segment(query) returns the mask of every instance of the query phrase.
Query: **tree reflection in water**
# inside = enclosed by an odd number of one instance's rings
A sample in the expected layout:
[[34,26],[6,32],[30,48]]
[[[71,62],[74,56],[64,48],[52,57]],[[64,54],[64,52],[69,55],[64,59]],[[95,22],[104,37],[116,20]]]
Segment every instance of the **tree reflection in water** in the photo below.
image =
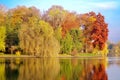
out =
[[64,59],[60,60],[61,69],[60,72],[59,76],[61,80],[108,80],[106,71],[105,67],[106,69],[106,59],[99,59],[101,60],[97,59],[81,59],[74,58],[70,59]]
[[20,68],[19,71],[19,75],[18,80],[56,80],[56,77],[59,72],[60,65],[58,59],[54,58],[43,58],[41,59],[25,59],[23,64]]
[[[37,58],[22,59],[18,58],[18,59],[16,58],[14,59],[7,59],[5,63],[3,63],[5,66],[5,74],[1,75],[0,76],[2,76],[7,79],[3,79],[6,80],[56,80],[57,76],[59,72],[60,67],[59,60],[56,58],[39,58],[35,59]],[[2,79],[3,80],[1,77],[0,80]],[[5,75],[6,77],[3,76]],[[1,65],[0,67],[1,69]]]
[[1,73],[0,76],[0,80],[108,80],[108,78],[106,73],[106,69],[107,63],[106,59],[87,59],[71,58],[67,59],[51,58],[31,58],[25,59],[16,58],[12,59],[0,59],[0,69]]
[[97,68],[94,64],[93,69],[93,74],[91,76],[91,80],[108,80],[107,74],[106,73],[105,68],[103,64],[99,64]]

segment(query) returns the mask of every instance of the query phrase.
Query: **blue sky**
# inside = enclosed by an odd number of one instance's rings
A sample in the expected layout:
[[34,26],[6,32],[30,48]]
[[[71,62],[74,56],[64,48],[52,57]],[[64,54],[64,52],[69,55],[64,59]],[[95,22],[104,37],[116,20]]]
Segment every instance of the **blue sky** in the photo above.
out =
[[40,11],[41,11],[45,10],[44,11],[51,7],[53,5],[59,5],[63,7],[65,7],[63,8],[70,11],[74,11],[78,13],[84,13],[88,12],[93,11],[97,13],[99,12],[103,14],[105,16],[105,20],[107,24],[108,22],[109,33],[109,37],[108,37],[110,41],[115,42],[116,42],[120,41],[120,19],[119,21],[120,17],[120,0],[0,0],[0,4],[2,4],[6,6],[8,8],[14,8],[19,5],[20,6],[24,5],[30,7],[30,6],[34,6],[40,9]]

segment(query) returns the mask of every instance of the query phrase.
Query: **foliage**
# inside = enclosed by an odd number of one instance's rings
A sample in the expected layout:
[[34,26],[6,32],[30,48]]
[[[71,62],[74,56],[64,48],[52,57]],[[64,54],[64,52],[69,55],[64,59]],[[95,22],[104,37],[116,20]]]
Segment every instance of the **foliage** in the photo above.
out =
[[104,15],[103,17],[100,13],[96,15],[94,12],[90,12],[90,13],[85,14],[81,17],[79,18],[83,19],[81,21],[81,25],[83,28],[83,33],[85,37],[85,51],[87,51],[87,47],[88,49],[90,48],[92,48],[90,47],[88,48],[88,44],[90,46],[92,46],[93,49],[94,48],[98,47],[98,50],[103,50],[105,48],[105,44],[107,40],[108,34],[108,26],[105,22],[104,19]]
[[6,32],[6,28],[4,26],[0,26],[0,51],[5,51],[5,44]]
[[72,50],[73,44],[73,40],[69,32],[68,32],[65,37],[61,40],[61,53],[65,53],[70,54]]
[[94,48],[97,44],[98,45],[100,50],[103,50],[105,48],[105,44],[107,40],[108,34],[108,27],[107,29],[108,25],[105,23],[104,19],[104,15],[103,17],[100,13],[96,16],[96,20],[94,24],[92,25],[94,26],[92,32],[91,31],[92,36],[91,34],[92,40],[94,40],[93,44]]
[[120,42],[116,43],[109,42],[107,43],[109,51],[108,57],[109,56],[120,56]]
[[79,20],[76,14],[74,13],[67,13],[65,17],[64,21],[61,26],[62,26],[62,36],[64,37],[67,33],[69,31],[74,28],[78,28],[79,30],[79,24],[80,26],[79,21]]
[[61,27],[57,27],[54,31],[54,35],[56,39],[60,42],[62,38],[62,34],[61,36],[62,32],[62,28]]
[[103,50],[101,52],[102,56],[107,56],[108,52],[108,47],[106,43],[105,46]]
[[28,23],[29,18],[34,17],[40,18],[40,14],[38,9],[34,7],[26,8],[28,7],[23,6],[19,6],[16,8],[10,9],[7,13],[6,26],[7,30],[5,31],[7,31],[6,44],[6,45],[10,46],[14,45],[18,45],[19,43],[18,32],[22,24],[26,23],[27,21]]
[[72,37],[73,41],[73,49],[77,49],[77,51],[80,51],[83,46],[82,35],[82,31],[79,29],[71,29],[70,32],[69,32]]
[[0,4],[0,26],[1,26],[5,25],[6,15],[6,10],[7,10],[5,6]]
[[96,20],[95,16],[94,18],[95,13],[94,12],[90,12],[90,13],[83,14],[79,16],[80,20],[80,26],[83,32],[83,39],[84,41],[83,50],[86,54],[86,52],[91,52],[91,49],[93,49],[92,45],[91,34],[93,28],[93,24]]
[[43,57],[57,56],[57,53],[59,53],[59,49],[60,49],[58,41],[54,38],[53,30],[51,26],[47,23],[43,21],[39,20],[41,21],[38,21],[38,23],[33,23],[35,24],[34,25],[30,25],[33,24],[31,21],[28,26],[26,23],[22,28],[21,26],[21,29],[19,33],[20,45],[20,46],[24,51],[26,54],[35,55]]
[[[20,44],[21,49],[23,49],[25,54],[35,55],[47,57],[48,56],[56,56],[60,49],[61,52],[59,53],[64,53],[69,54],[81,52],[80,53],[84,52],[87,53],[97,53],[104,54],[108,52],[107,50],[106,43],[106,42],[108,38],[108,24],[105,22],[104,17],[101,13],[96,14],[95,12],[91,12],[82,14],[79,14],[75,12],[71,12],[66,10],[62,7],[60,6],[54,5],[46,11],[41,14],[40,10],[35,7],[18,6],[14,8],[7,10],[5,6],[1,5],[0,6],[0,51],[4,51],[6,46],[10,52],[10,48],[13,46],[19,46]],[[111,52],[117,52],[115,53],[119,54],[119,47],[118,46],[113,48],[115,49]]]
[[50,24],[54,29],[60,26],[61,26],[61,25],[63,22],[66,15],[66,12],[63,8],[63,7],[55,5],[53,6],[49,9],[47,9],[49,10],[45,12],[42,18],[44,19],[42,20],[44,20]]

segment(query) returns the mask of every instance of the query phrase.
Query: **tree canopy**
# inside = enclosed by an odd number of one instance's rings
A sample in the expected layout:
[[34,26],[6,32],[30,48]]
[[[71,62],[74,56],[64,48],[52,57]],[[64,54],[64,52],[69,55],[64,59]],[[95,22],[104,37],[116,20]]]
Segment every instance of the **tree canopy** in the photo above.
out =
[[104,17],[101,13],[96,14],[94,11],[82,14],[79,14],[75,12],[71,12],[67,10],[60,6],[54,5],[46,11],[42,12],[38,9],[35,7],[18,6],[14,8],[6,10],[6,9],[7,8],[2,5],[0,5],[0,44],[0,50],[4,51],[5,49],[5,47],[17,46],[21,48],[23,50],[24,54],[35,55],[47,57],[48,56],[57,56],[57,53],[64,53],[68,54],[75,53],[75,52],[80,53],[84,52],[85,53],[89,52],[90,53],[95,53],[93,52],[99,53],[101,54],[105,52],[107,53],[107,46],[106,42],[108,39],[108,24],[105,22]]

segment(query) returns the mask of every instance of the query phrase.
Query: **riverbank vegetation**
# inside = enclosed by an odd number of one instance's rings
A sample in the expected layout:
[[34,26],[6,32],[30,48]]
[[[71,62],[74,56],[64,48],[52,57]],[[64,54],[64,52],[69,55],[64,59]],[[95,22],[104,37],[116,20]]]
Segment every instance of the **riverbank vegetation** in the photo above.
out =
[[48,57],[57,56],[57,54],[66,54],[74,56],[83,53],[83,54],[88,53],[95,54],[99,54],[104,56],[107,55],[108,51],[106,42],[108,38],[108,25],[105,21],[105,20],[104,16],[100,13],[90,12],[82,14],[79,14],[75,12],[71,12],[67,10],[60,6],[53,6],[49,9],[46,11],[42,12],[38,9],[36,7],[32,7],[20,6],[10,9],[6,9],[6,7],[2,5],[0,5],[0,51],[2,52],[9,53],[13,53],[17,51],[21,51],[21,54],[28,55],[33,55],[37,56]]
[[109,52],[108,56],[114,56],[119,57],[120,55],[120,42],[116,43],[110,42],[111,41],[107,42],[108,46]]

